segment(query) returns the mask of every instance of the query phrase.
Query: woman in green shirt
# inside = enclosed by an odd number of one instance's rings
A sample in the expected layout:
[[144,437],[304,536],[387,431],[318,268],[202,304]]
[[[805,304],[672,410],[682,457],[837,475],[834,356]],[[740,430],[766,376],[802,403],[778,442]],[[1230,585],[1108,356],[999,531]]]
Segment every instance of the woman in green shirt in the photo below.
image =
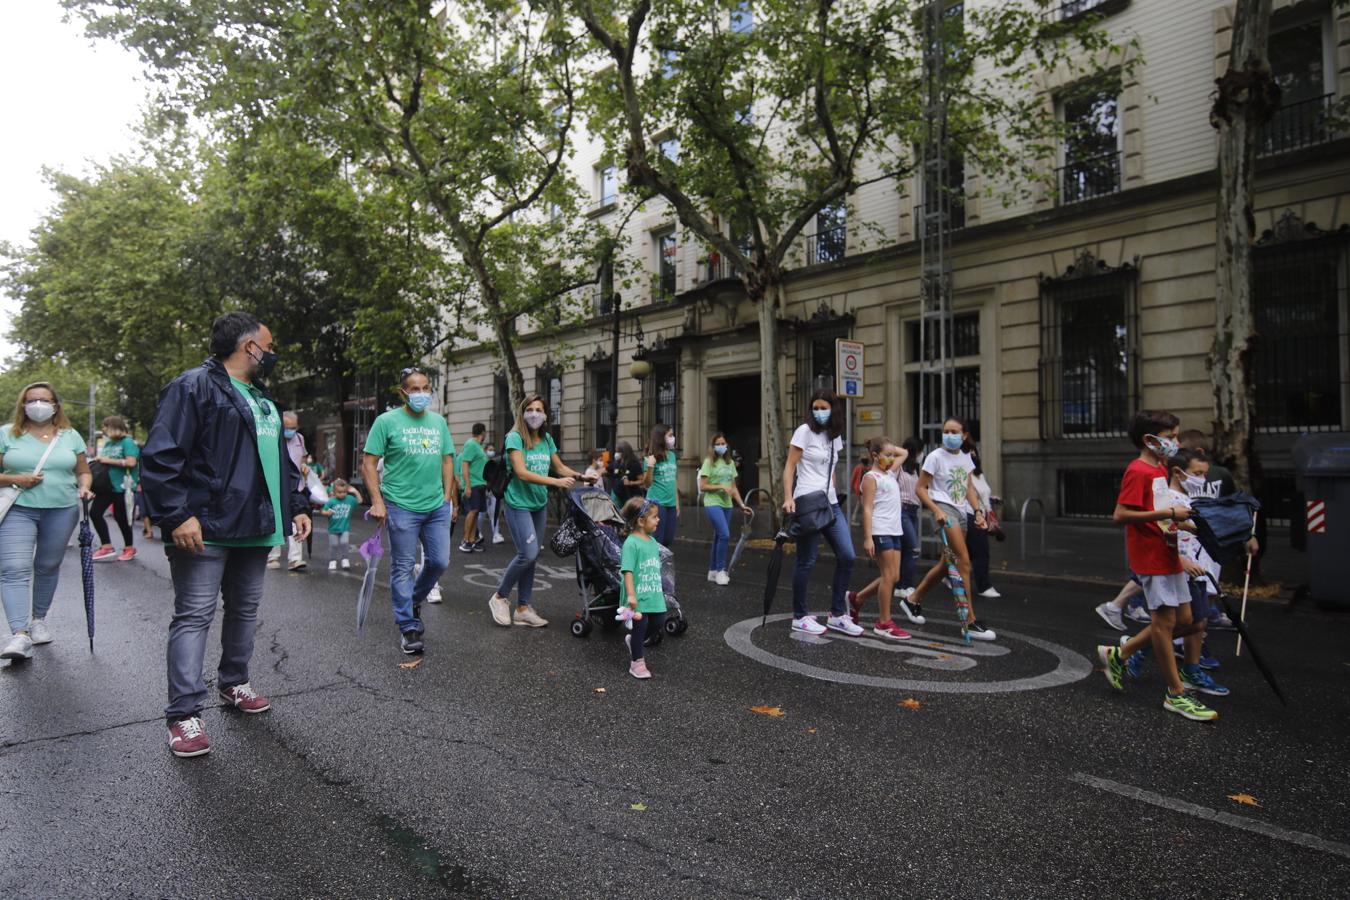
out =
[[698,482],[704,508],[714,531],[708,580],[720,585],[730,584],[727,569],[727,554],[733,505],[747,515],[752,512],[741,497],[736,483],[737,469],[731,457],[728,443],[724,433],[718,432],[713,435],[709,453],[705,458],[698,473]]
[[53,639],[44,621],[57,587],[60,567],[79,516],[79,501],[93,499],[85,442],[68,420],[50,383],[39,382],[28,385],[19,395],[12,425],[0,431],[0,487],[22,489],[0,524],[0,595],[12,636],[0,651],[0,659],[25,660],[31,658],[34,645],[49,643]]
[[[505,522],[516,546],[516,554],[504,572],[498,588],[488,602],[494,623],[502,626],[519,625],[542,628],[549,623],[531,608],[535,567],[546,528],[548,487],[570,490],[578,481],[588,480],[567,466],[559,458],[556,445],[548,430],[549,413],[540,394],[530,394],[519,408],[514,427],[506,436],[504,446],[511,475],[502,498]],[[517,604],[513,614],[508,599],[513,589],[518,590]]]
[[677,473],[676,434],[670,425],[658,424],[651,430],[645,463],[644,486],[647,490],[646,497],[660,506],[660,522],[654,538],[666,547],[671,547],[675,538],[679,515],[679,503],[676,485]]

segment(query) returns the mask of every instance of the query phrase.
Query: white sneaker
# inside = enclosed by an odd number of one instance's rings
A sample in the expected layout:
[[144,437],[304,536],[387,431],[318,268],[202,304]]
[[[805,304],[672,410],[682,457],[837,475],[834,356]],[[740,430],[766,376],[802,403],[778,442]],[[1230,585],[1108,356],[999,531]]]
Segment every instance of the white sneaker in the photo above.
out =
[[329,571],[336,571],[338,566],[337,560],[330,560],[327,567]]
[[514,611],[512,618],[514,624],[529,627],[543,627],[548,625],[548,621],[539,616],[531,607],[523,607]]
[[351,561],[348,557],[341,560],[341,568],[346,570],[351,568]]
[[27,633],[15,633],[0,651],[0,659],[17,660],[23,660],[30,659],[33,654],[33,642]]
[[709,570],[707,573],[707,582],[716,582],[717,575],[719,574],[717,570]]
[[511,610],[510,605],[508,600],[494,593],[489,601],[489,607],[493,620],[497,625],[509,627],[512,623]]
[[1136,622],[1146,624],[1150,623],[1151,619],[1150,613],[1142,607],[1135,607],[1127,606],[1124,617]]
[[435,584],[428,593],[425,601],[430,604],[439,604],[443,602],[442,590],[439,584]]
[[728,573],[724,570],[715,573],[715,583],[720,586],[724,586],[730,584],[730,579]]
[[506,540],[503,535],[499,533],[493,535],[492,543],[497,544],[502,543]]
[[898,587],[893,590],[893,596],[900,599],[906,599],[913,594],[915,589],[911,587],[906,588]]
[[1111,603],[1107,602],[1099,605],[1095,608],[1095,612],[1112,628],[1118,631],[1124,632],[1127,628],[1122,620],[1122,615],[1121,610],[1115,607]]
[[989,599],[997,599],[1002,597],[1001,593],[991,586],[991,587],[979,593],[978,596]]
[[51,643],[54,638],[45,623],[45,619],[39,618],[35,618],[30,622],[29,633],[31,640],[34,645],[41,645]]
[[814,616],[805,616],[792,621],[791,629],[815,635],[824,634],[827,629],[819,623]]
[[831,616],[827,618],[826,628],[840,632],[852,636],[858,636],[864,634],[864,629],[856,624],[848,614],[841,616]]

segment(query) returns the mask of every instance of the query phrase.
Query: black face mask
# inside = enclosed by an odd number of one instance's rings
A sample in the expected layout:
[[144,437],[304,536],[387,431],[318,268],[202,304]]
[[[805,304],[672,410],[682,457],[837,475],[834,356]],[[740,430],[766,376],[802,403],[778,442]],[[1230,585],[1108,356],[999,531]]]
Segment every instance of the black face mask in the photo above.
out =
[[260,375],[264,378],[268,378],[275,367],[278,358],[275,352],[264,350],[259,346],[262,351],[261,357],[255,357],[249,353],[250,358],[258,365]]

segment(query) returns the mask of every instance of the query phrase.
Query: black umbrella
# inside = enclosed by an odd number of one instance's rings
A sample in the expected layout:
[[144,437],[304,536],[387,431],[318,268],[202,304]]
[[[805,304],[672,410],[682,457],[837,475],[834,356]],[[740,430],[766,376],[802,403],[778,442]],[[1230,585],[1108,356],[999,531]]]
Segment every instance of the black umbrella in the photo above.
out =
[[90,650],[92,654],[95,629],[95,597],[93,551],[93,534],[89,518],[89,504],[86,500],[82,505],[82,515],[79,527],[79,539],[82,581]]
[[786,532],[780,530],[774,538],[775,545],[770,555],[767,572],[763,603],[762,625],[765,623],[771,608],[781,571],[784,554],[784,545],[790,538]]
[[1207,572],[1206,577],[1211,581],[1218,592],[1217,596],[1242,639],[1246,642],[1251,658],[1283,705],[1288,705],[1288,701],[1269,667],[1263,659],[1251,639],[1250,634],[1238,611],[1223,592],[1213,575]]

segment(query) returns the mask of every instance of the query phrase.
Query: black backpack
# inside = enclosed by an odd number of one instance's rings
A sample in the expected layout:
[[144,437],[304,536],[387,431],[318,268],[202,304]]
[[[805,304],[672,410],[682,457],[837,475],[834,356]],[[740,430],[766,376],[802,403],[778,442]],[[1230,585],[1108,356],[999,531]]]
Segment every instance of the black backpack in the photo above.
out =
[[488,461],[484,467],[483,475],[486,482],[488,491],[500,501],[511,478],[511,471],[505,460],[494,459]]

